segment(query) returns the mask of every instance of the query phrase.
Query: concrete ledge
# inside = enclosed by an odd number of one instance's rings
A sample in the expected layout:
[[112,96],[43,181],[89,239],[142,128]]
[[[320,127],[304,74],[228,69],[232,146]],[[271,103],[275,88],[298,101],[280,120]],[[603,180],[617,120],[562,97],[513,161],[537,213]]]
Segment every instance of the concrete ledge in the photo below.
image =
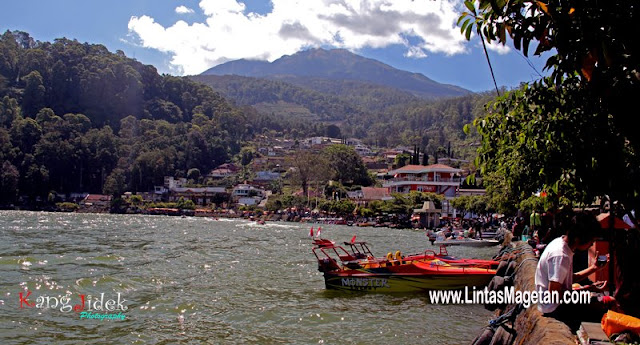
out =
[[[534,304],[527,309],[524,310],[517,316],[514,327],[517,333],[516,337],[513,344],[522,345],[555,344],[576,344],[576,338],[565,324],[552,318],[543,317]],[[516,250],[521,250],[525,253],[519,256],[516,261],[518,266],[514,282],[514,286],[516,290],[525,291],[535,291],[535,273],[538,260],[535,257],[530,247],[527,243],[519,242],[515,243]],[[515,306],[511,305],[505,309],[509,310]]]

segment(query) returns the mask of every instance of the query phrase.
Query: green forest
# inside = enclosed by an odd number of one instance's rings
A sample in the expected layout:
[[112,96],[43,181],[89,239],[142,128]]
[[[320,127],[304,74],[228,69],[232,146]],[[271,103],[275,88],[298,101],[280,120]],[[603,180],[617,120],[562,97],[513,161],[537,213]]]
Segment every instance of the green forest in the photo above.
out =
[[125,190],[147,191],[162,183],[164,175],[185,175],[188,169],[196,167],[204,171],[227,161],[240,150],[243,141],[251,137],[251,128],[245,115],[208,87],[188,79],[158,74],[155,68],[126,57],[122,52],[111,53],[102,45],[88,44],[62,38],[52,42],[35,42],[27,33],[6,31],[0,39],[0,161],[2,165],[1,185],[3,202],[15,201],[19,193],[35,200],[48,195],[50,191],[65,193],[80,191],[116,194]]
[[[456,158],[473,159],[480,139],[475,133],[464,135],[463,126],[484,115],[484,105],[495,98],[495,92],[475,94],[456,98],[428,101],[399,90],[388,87],[357,81],[294,77],[275,80],[236,76],[199,75],[189,78],[205,83],[240,106],[251,106],[255,114],[252,118],[259,119],[257,128],[273,131],[280,135],[285,134],[295,138],[308,135],[325,134],[323,123],[330,122],[340,127],[341,136],[360,138],[367,144],[378,147],[390,147],[398,145],[417,145],[430,154],[443,153],[451,142]],[[305,115],[291,114],[291,105],[296,105],[305,110]],[[269,111],[264,111],[266,104],[270,104]]]

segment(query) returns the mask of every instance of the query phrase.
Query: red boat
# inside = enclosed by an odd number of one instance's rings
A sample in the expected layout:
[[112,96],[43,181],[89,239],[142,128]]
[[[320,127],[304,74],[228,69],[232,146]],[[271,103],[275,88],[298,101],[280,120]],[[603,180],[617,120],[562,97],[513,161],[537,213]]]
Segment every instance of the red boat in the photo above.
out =
[[[394,257],[390,252],[385,258],[377,258],[373,255],[365,242],[345,242],[346,246],[350,247],[351,252],[329,240],[323,239],[315,239],[313,252],[318,261],[318,268],[324,275],[326,289],[355,290],[385,292],[406,292],[445,289],[459,289],[469,286],[485,286],[495,274],[495,269],[484,261],[450,258],[445,259],[446,255],[425,252],[424,254],[404,256],[398,251]],[[450,261],[450,264],[437,256]]]
[[[432,250],[426,250],[422,253],[418,254],[410,254],[403,257],[404,261],[417,261],[438,259],[450,265],[459,266],[470,266],[487,267],[495,269],[500,262],[492,260],[472,259],[459,258],[449,255],[446,246],[440,246],[439,254]],[[355,259],[365,259],[374,257],[366,242],[344,242],[344,245],[349,247],[351,256]],[[334,244],[332,241],[324,239],[314,240],[314,245],[323,244]],[[395,252],[395,256],[388,252],[386,260],[391,260],[398,257],[399,252]]]

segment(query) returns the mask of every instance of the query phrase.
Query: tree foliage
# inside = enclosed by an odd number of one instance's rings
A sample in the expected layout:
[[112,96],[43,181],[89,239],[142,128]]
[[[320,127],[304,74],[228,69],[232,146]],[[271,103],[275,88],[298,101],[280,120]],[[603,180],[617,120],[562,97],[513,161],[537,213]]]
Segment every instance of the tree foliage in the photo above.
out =
[[51,189],[61,193],[78,192],[105,193],[117,195],[128,189],[145,191],[163,183],[164,176],[184,175],[192,167],[206,173],[240,151],[241,143],[249,137],[247,116],[208,87],[184,78],[158,74],[153,66],[144,65],[120,53],[110,53],[104,46],[88,44],[62,38],[51,43],[34,41],[25,33],[8,31],[0,36],[0,145],[0,163],[6,161],[18,171],[17,175],[10,168],[6,174],[11,182],[18,175],[19,194],[34,197],[45,197]]
[[498,1],[480,0],[477,7],[473,1],[464,2],[468,10],[460,18],[461,29],[468,35],[474,26],[490,42],[506,43],[509,37],[517,49],[528,55],[531,42],[536,44],[534,54],[539,55],[548,50],[551,55],[545,67],[551,71],[551,76],[500,98],[488,108],[488,116],[474,122],[483,139],[478,162],[482,172],[497,182],[496,194],[502,192],[514,201],[523,201],[539,190],[549,193],[549,206],[576,202],[591,203],[595,197],[607,195],[630,206],[638,206],[638,189],[640,135],[635,128],[635,115],[628,111],[634,106],[634,97],[639,94],[640,71],[635,18],[638,18],[638,5],[632,0],[620,0],[605,2],[592,0],[546,1]]
[[324,149],[324,154],[332,171],[332,179],[337,181],[344,185],[353,185],[370,186],[373,182],[368,174],[367,169],[362,160],[353,147],[341,144],[339,145],[332,145]]

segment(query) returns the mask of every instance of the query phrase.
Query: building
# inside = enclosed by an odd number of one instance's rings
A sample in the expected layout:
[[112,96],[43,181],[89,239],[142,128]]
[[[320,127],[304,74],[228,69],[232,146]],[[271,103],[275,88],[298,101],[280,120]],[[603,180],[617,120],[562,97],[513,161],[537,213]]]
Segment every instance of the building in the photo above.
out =
[[448,198],[456,197],[460,186],[461,179],[459,175],[463,170],[440,164],[427,165],[429,166],[417,165],[408,165],[398,169],[390,171],[389,174],[394,177],[384,182],[383,187],[388,188],[390,193],[409,193],[410,191],[431,192],[443,195]]
[[380,201],[392,200],[393,198],[390,194],[388,188],[368,187],[362,187],[360,191],[347,192],[348,197],[358,205],[367,205],[369,202],[377,200]]
[[368,147],[365,145],[359,144],[354,146],[353,146],[355,151],[361,156],[372,156],[373,154],[372,150]]
[[220,165],[210,172],[207,175],[208,178],[219,179],[231,176],[233,176],[238,173],[241,169],[239,167],[232,163],[227,163]]
[[87,194],[86,196],[80,203],[81,206],[88,206],[105,207],[109,207],[112,197],[109,195],[91,194]]
[[187,181],[183,178],[177,179],[167,175],[164,179],[164,186],[155,186],[153,194],[150,195],[150,199],[144,198],[146,200],[175,202],[182,198],[186,200],[191,200],[198,205],[207,205],[222,200],[228,199],[229,193],[222,187],[184,187]]
[[207,205],[213,203],[217,200],[227,200],[228,194],[224,187],[177,187],[169,190],[168,198],[170,202],[175,202],[182,198],[186,200],[191,200],[198,205]]
[[239,184],[233,188],[231,195],[233,201],[239,204],[244,205],[257,205],[266,197],[266,193],[263,189],[257,188],[251,185],[247,184]]

